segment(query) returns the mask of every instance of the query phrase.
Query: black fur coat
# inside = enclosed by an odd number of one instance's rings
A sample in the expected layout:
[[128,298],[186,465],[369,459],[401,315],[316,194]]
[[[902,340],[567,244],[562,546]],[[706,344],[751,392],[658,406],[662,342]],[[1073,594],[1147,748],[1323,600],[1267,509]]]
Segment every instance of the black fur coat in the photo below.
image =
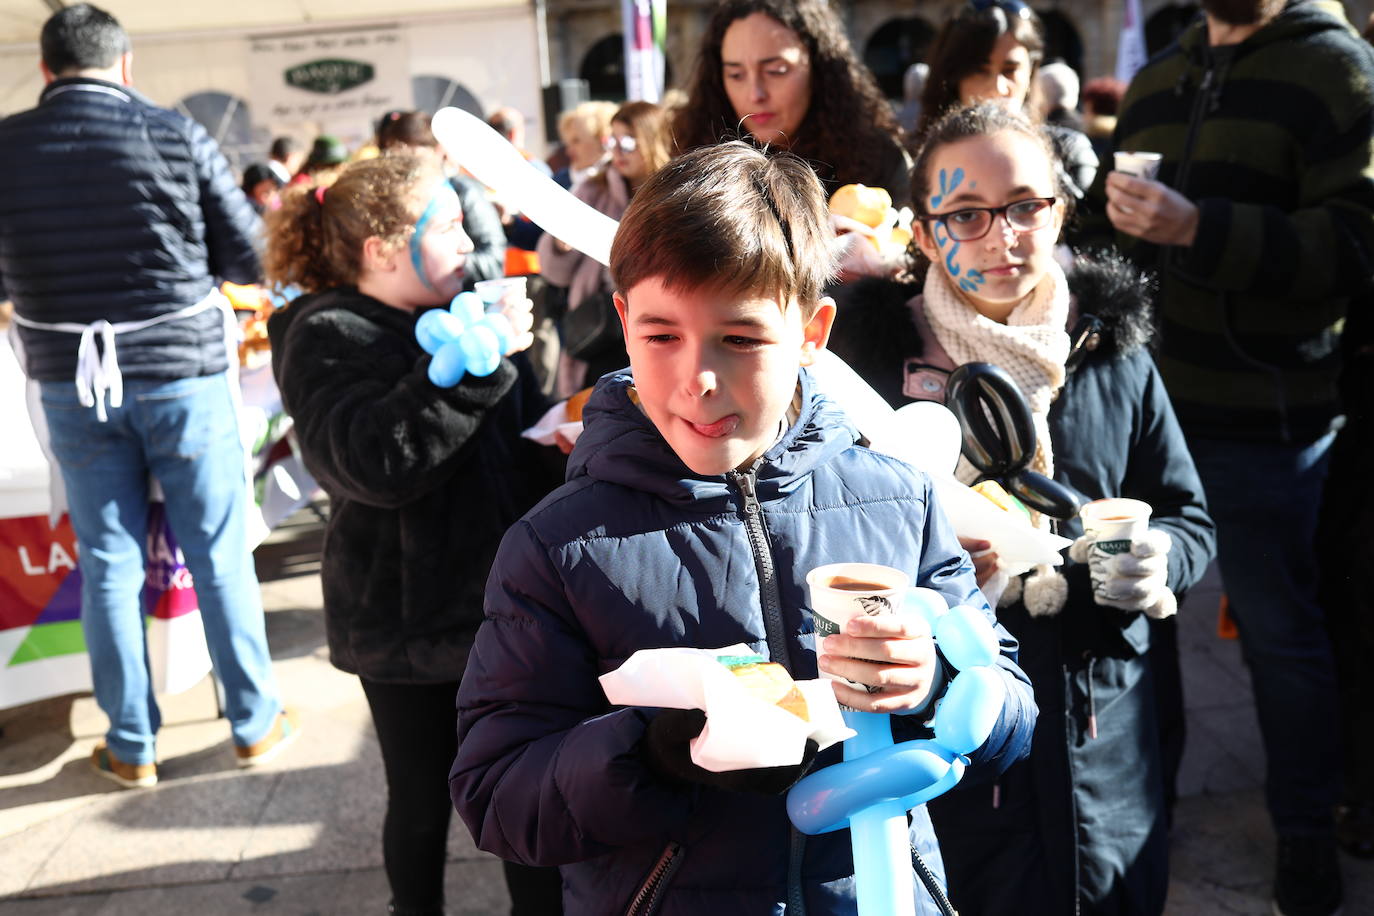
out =
[[438,388],[427,379],[428,358],[413,335],[417,316],[392,308],[349,287],[302,297],[269,320],[273,370],[287,411],[293,418],[305,464],[331,498],[331,514],[324,547],[322,578],[330,658],[337,667],[371,680],[394,683],[456,682],[461,678],[473,636],[482,619],[485,579],[504,531],[561,479],[558,461],[520,435],[546,408],[527,364],[506,360],[487,378],[466,377],[453,388]]

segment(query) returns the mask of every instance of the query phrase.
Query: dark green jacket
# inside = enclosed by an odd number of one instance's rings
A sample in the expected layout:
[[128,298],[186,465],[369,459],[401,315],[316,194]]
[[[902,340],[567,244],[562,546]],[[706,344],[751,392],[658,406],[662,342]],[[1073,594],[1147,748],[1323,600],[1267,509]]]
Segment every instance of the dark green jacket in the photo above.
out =
[[1139,265],[1160,270],[1162,331],[1158,364],[1184,429],[1191,436],[1301,443],[1320,437],[1339,413],[1336,386],[1339,332],[1350,298],[1368,287],[1374,272],[1374,168],[1370,158],[1374,127],[1374,50],[1317,3],[1297,0],[1249,39],[1229,49],[1210,49],[1202,19],[1137,74],[1126,96],[1115,136],[1115,149],[1156,151],[1165,156],[1158,178],[1200,206],[1197,241],[1190,248],[1152,246],[1118,232],[1116,241]]

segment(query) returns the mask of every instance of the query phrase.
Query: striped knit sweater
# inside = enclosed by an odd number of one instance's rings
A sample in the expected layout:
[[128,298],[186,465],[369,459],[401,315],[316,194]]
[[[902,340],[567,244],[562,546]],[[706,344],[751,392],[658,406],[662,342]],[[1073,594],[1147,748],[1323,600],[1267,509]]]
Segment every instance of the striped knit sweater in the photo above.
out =
[[1205,24],[1201,20],[1137,74],[1126,96],[1115,136],[1115,149],[1157,151],[1164,157],[1159,179],[1198,205],[1201,214],[1195,243],[1189,248],[1152,246],[1118,233],[1118,242],[1139,264],[1160,270],[1162,331],[1158,364],[1187,435],[1255,441],[1305,443],[1323,435],[1339,412],[1336,385],[1339,332],[1350,300],[1369,289],[1374,272],[1374,50],[1317,3],[1297,0],[1247,40],[1229,48],[1209,49]]

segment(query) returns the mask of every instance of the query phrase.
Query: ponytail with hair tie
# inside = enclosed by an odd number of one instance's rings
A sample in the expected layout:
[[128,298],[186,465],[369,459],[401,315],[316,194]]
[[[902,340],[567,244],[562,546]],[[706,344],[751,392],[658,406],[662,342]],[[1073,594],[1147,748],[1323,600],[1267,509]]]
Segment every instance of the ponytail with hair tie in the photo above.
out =
[[415,230],[417,198],[429,181],[438,179],[438,169],[427,159],[397,154],[354,163],[329,184],[296,186],[283,195],[281,207],[265,215],[268,236],[263,261],[267,283],[274,287],[294,286],[307,293],[356,284],[361,271],[363,246],[370,237],[377,237],[390,246],[403,247]]

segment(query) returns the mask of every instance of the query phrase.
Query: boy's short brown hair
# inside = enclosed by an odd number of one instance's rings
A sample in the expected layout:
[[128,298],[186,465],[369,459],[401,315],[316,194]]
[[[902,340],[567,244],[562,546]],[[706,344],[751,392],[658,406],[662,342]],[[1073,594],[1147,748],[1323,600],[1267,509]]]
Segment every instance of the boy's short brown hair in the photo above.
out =
[[610,271],[617,288],[625,293],[644,280],[658,277],[669,290],[715,289],[728,294],[755,294],[775,297],[784,305],[796,298],[806,319],[812,315],[833,272],[827,204],[823,188],[810,167],[798,157],[783,153],[769,156],[743,142],[731,142],[688,151],[651,176],[634,195],[612,244]]

